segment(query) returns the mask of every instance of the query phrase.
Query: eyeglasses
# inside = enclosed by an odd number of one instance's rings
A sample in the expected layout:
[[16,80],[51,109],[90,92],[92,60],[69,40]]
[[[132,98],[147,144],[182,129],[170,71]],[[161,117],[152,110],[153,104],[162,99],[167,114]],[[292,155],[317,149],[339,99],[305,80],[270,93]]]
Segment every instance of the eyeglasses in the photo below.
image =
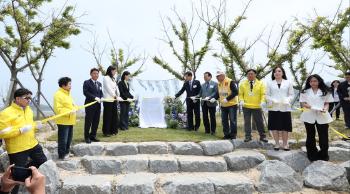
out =
[[22,99],[24,99],[28,101],[31,101],[32,99],[33,98],[26,96],[28,97],[22,97]]

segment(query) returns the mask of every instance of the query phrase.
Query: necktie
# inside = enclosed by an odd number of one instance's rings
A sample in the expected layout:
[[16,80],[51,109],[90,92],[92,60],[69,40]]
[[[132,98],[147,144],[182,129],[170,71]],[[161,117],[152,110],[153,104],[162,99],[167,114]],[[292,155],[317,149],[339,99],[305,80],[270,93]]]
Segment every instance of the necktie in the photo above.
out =
[[209,82],[207,82],[206,87],[207,90],[209,87]]
[[192,90],[192,81],[189,82],[190,86],[190,90]]
[[252,92],[253,88],[253,81],[250,81],[250,89]]
[[98,85],[96,80],[94,83],[97,90],[98,90]]

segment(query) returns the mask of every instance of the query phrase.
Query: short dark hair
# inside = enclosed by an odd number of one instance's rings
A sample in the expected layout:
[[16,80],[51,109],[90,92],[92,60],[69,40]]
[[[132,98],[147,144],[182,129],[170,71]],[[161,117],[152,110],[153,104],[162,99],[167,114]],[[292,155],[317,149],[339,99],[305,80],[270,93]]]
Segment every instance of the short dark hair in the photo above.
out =
[[185,73],[185,76],[192,76],[193,75],[192,72],[188,71]]
[[66,86],[67,86],[70,81],[71,83],[71,78],[67,77],[63,77],[59,79],[58,82],[59,87]]
[[128,71],[124,71],[122,75],[121,80],[124,81],[125,80],[125,76],[131,75],[130,74],[130,72]]
[[246,71],[246,75],[250,72],[252,71],[253,72],[256,74],[257,74],[257,71],[254,69],[249,69]]
[[350,75],[350,71],[349,69],[346,73],[345,71],[345,74],[346,76]]
[[21,89],[17,89],[14,93],[14,98],[21,97],[25,95],[29,95],[28,94],[32,95],[32,92],[29,90],[25,88],[19,88]]
[[109,76],[110,78],[115,79],[112,74],[112,71],[115,70],[116,70],[116,68],[112,66],[109,66],[107,69],[106,74],[105,72],[105,76]]
[[271,78],[273,80],[275,80],[275,78],[274,74],[277,68],[278,70],[278,68],[281,69],[282,73],[283,73],[282,78],[283,79],[287,80],[287,78],[284,68],[281,66],[277,66],[273,68]]
[[206,74],[210,77],[212,77],[212,74],[210,72],[206,72],[203,74]]
[[95,71],[97,71],[99,74],[99,69],[95,68],[93,68],[90,70],[90,74],[94,72]]

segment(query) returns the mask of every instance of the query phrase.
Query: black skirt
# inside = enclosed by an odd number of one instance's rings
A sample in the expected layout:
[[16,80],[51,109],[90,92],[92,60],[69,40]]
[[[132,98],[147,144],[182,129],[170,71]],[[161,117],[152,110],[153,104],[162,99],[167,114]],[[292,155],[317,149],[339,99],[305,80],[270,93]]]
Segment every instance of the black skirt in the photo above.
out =
[[272,111],[269,111],[268,114],[268,129],[270,130],[274,130],[283,131],[292,132],[292,125],[291,112]]

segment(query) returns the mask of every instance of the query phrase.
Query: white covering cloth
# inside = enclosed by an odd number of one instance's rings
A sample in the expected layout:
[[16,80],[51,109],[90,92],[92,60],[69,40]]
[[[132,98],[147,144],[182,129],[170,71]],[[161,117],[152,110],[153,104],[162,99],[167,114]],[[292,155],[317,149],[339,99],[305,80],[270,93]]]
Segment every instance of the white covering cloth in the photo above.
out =
[[148,128],[152,127],[157,128],[165,128],[167,127],[165,119],[165,114],[163,102],[163,98],[161,97],[143,97],[140,99],[140,103],[139,122],[140,128]]

